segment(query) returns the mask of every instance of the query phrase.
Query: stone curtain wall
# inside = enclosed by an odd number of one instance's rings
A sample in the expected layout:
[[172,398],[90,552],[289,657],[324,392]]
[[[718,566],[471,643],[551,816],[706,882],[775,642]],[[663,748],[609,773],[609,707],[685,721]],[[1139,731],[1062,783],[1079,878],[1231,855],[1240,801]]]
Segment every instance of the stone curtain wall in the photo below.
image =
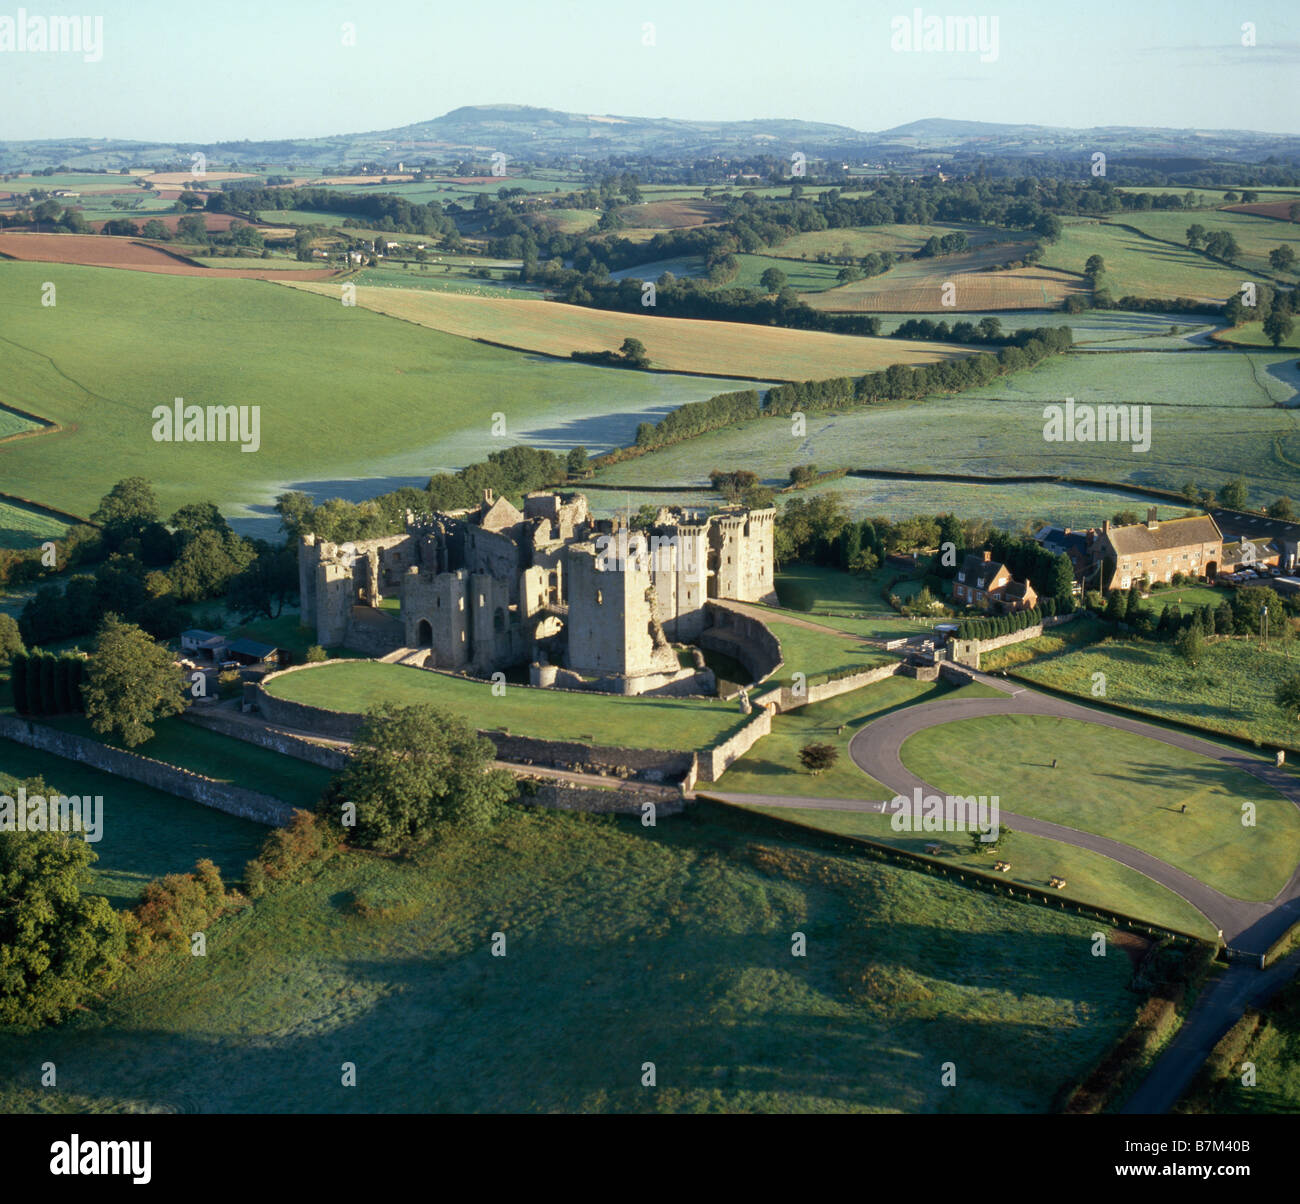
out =
[[[53,754],[223,812],[270,826],[284,826],[290,822],[295,808],[270,796],[214,780],[188,770],[16,717],[0,716],[0,735],[21,744]],[[67,786],[75,786],[75,776],[74,780],[53,783],[69,794]]]
[[801,695],[796,695],[791,687],[783,686],[762,696],[761,701],[772,702],[779,714],[847,693],[898,674],[903,670],[903,662],[891,662],[874,668],[814,685],[806,686]]
[[677,791],[632,788],[604,789],[575,786],[556,782],[530,782],[535,789],[522,795],[520,801],[525,805],[556,809],[601,813],[625,814],[640,818],[644,813],[647,802],[653,804],[656,818],[682,813],[686,803]]
[[1069,615],[1046,618],[1042,624],[1031,626],[1009,634],[985,640],[952,640],[950,644],[953,661],[978,669],[980,663],[979,658],[982,653],[1043,636],[1045,628],[1054,627],[1073,620],[1079,612],[1073,612]]
[[741,757],[760,739],[770,733],[774,708],[762,705],[748,723],[736,733],[715,745],[703,750],[698,754],[697,775],[699,781],[709,782],[716,781],[732,763]]
[[756,684],[771,676],[781,666],[783,659],[780,641],[761,620],[727,606],[725,602],[710,600],[706,607],[712,626],[704,631],[698,641],[703,648],[728,655],[740,662]]

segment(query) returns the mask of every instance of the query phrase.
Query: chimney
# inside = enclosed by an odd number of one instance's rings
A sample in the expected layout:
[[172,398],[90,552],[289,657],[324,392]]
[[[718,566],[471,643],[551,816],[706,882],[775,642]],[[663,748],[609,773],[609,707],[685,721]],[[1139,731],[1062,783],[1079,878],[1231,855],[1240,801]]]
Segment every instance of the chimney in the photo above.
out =
[[1158,528],[1157,513],[1157,507],[1151,506],[1148,511],[1146,526],[1148,530],[1155,530]]
[[1102,531],[1103,535],[1107,534],[1109,533],[1111,524],[1109,519],[1103,521],[1102,527]]
[[983,555],[982,557],[983,561],[987,562],[991,560],[991,551],[987,549],[983,551]]
[[485,488],[483,491],[483,497],[485,505],[492,506],[494,495],[493,490],[489,488]]

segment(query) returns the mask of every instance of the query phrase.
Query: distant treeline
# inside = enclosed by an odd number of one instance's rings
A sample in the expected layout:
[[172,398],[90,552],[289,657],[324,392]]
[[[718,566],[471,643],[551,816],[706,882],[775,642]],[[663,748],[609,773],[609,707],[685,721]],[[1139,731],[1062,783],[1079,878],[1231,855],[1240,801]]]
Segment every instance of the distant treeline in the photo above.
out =
[[999,376],[1032,367],[1046,357],[1067,352],[1073,344],[1073,331],[1065,326],[1037,328],[1014,333],[1014,343],[1003,347],[995,354],[982,353],[929,365],[910,366],[898,364],[857,378],[847,377],[789,383],[771,387],[762,401],[755,390],[726,393],[679,407],[654,424],[644,422],[637,427],[635,446],[642,451],[660,447],[741,421],[753,418],[852,408],[889,400],[913,399],[936,393],[952,393],[989,383]]
[[255,212],[266,210],[296,210],[362,216],[369,227],[387,231],[459,238],[455,223],[438,202],[414,203],[401,197],[387,194],[354,194],[321,187],[291,188],[238,187],[240,181],[227,181],[228,188],[208,195],[206,210],[214,213]]

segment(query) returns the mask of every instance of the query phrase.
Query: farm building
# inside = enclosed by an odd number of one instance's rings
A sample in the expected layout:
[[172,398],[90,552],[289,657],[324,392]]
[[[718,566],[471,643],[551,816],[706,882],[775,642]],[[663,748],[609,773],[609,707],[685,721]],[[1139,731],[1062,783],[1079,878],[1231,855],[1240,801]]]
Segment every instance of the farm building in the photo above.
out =
[[1104,564],[1103,587],[1106,591],[1129,588],[1147,578],[1154,582],[1169,582],[1175,573],[1212,579],[1222,565],[1223,535],[1212,517],[1206,515],[1159,521],[1156,508],[1151,507],[1145,523],[1114,527],[1105,521],[1096,546]]

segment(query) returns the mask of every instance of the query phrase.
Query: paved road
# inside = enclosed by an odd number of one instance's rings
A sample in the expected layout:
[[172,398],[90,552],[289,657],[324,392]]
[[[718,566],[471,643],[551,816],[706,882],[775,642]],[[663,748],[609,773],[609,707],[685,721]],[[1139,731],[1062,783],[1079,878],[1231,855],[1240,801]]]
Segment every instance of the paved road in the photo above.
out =
[[[1192,735],[1091,708],[982,675],[975,678],[1004,692],[1001,697],[981,698],[950,697],[896,711],[862,727],[851,740],[848,752],[857,766],[896,794],[911,797],[918,788],[925,794],[943,793],[903,766],[899,753],[908,737],[933,726],[976,717],[1023,714],[1078,720],[1138,734],[1206,757],[1253,775],[1300,807],[1300,790],[1293,776],[1260,756],[1211,743]],[[1102,854],[1143,873],[1184,898],[1207,917],[1231,947],[1254,953],[1263,953],[1300,915],[1300,865],[1280,892],[1269,902],[1249,902],[1224,895],[1175,867],[1131,845],[1063,825],[1002,810],[1001,819],[1016,830],[1053,839]]]
[[1260,1007],[1300,970],[1299,950],[1262,972],[1249,963],[1235,962],[1205,987],[1173,1040],[1158,1060],[1147,1077],[1121,1110],[1125,1114],[1153,1114],[1167,1112],[1184,1093],[1213,1048],[1248,1007]]

